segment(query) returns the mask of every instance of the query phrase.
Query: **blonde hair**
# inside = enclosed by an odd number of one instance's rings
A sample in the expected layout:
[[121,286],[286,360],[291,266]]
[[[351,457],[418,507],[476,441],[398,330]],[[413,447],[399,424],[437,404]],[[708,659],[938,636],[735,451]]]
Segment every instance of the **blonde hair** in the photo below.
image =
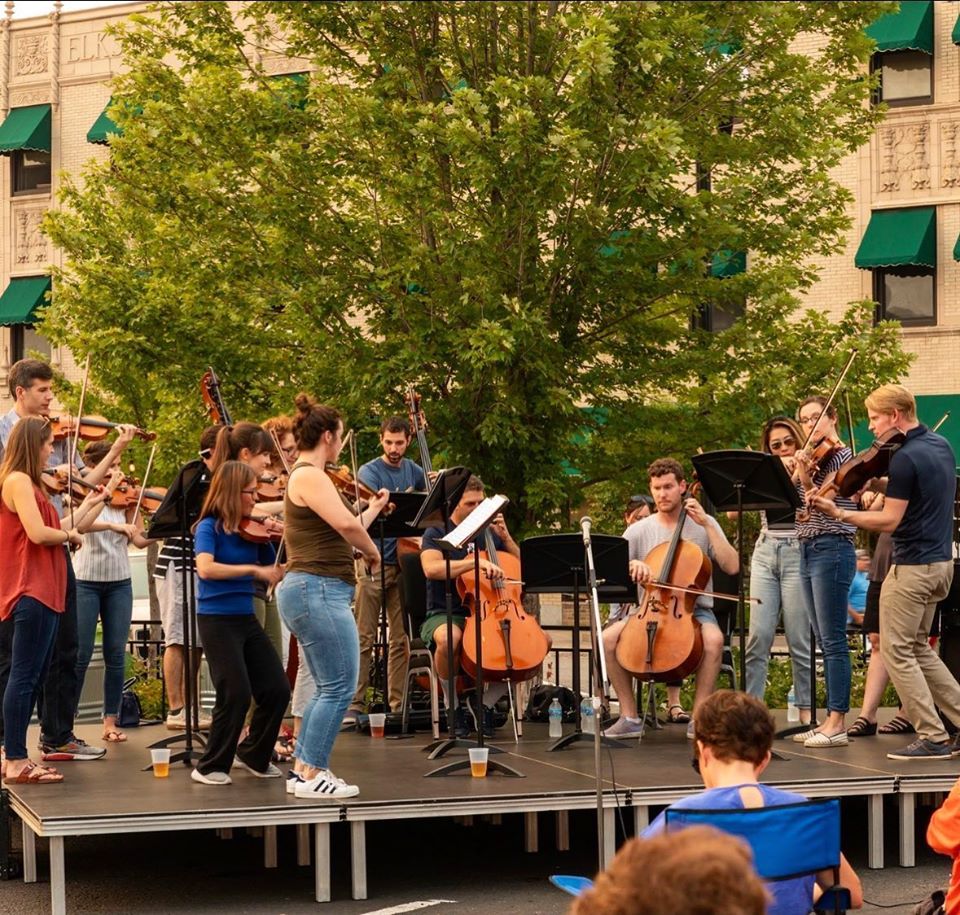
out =
[[917,420],[915,396],[906,388],[898,384],[885,384],[873,391],[865,400],[865,404],[868,410],[883,414],[891,414],[895,411],[899,411],[905,421],[911,422]]
[[0,486],[12,472],[24,472],[37,488],[41,486],[44,465],[40,456],[41,447],[53,435],[48,419],[36,417],[26,417],[19,420],[13,428],[5,449],[3,462],[0,466]]
[[205,518],[211,516],[217,519],[219,528],[229,533],[237,532],[244,517],[242,498],[242,489],[256,482],[256,474],[250,466],[240,461],[228,460],[219,466],[214,473],[197,524]]

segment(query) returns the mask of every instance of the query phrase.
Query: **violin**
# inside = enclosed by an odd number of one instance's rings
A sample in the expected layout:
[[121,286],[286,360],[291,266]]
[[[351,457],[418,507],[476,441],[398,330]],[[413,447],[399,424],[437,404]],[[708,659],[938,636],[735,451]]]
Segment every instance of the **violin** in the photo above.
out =
[[139,501],[141,508],[150,513],[156,510],[165,498],[167,490],[163,486],[156,489],[143,490],[140,480],[126,475],[112,493],[109,505],[117,509],[126,510],[137,506]]
[[520,560],[512,554],[497,550],[489,526],[485,532],[485,549],[479,555],[505,571],[505,579],[480,578],[480,607],[478,613],[475,604],[476,577],[474,568],[462,574],[457,581],[457,588],[464,605],[471,611],[466,621],[461,642],[461,664],[468,674],[475,677],[477,669],[476,646],[476,625],[480,626],[482,649],[482,670],[484,680],[520,682],[536,676],[549,649],[547,638],[536,619],[525,612],[522,605],[522,587],[520,581]]
[[277,544],[281,543],[283,536],[282,529],[269,528],[262,520],[247,516],[241,520],[238,532],[241,538],[249,542],[260,544],[272,543]]
[[[85,441],[101,441],[109,434],[110,430],[117,428],[121,424],[111,422],[100,416],[83,416],[78,418],[68,414],[58,417],[47,417],[53,433],[54,440],[62,440],[69,437],[77,437]],[[134,435],[145,442],[152,442],[157,438],[156,433],[149,432],[136,428]]]
[[847,461],[838,469],[831,483],[841,497],[849,497],[863,489],[871,479],[886,476],[889,471],[890,459],[907,438],[904,432],[892,427],[876,438],[870,446]]
[[639,611],[629,618],[622,631],[616,650],[617,661],[634,676],[642,680],[666,682],[681,679],[698,668],[702,658],[703,646],[701,626],[694,616],[696,598],[704,589],[712,574],[712,562],[696,544],[682,539],[682,530],[688,513],[682,508],[671,540],[654,547],[643,560],[652,569],[652,580],[638,586]]
[[[328,462],[324,471],[340,492],[354,500],[359,499],[361,503],[366,503],[376,497],[377,492],[371,489],[355,478],[346,466]],[[389,515],[396,507],[394,503],[388,503],[382,510],[382,514]]]
[[220,393],[220,382],[211,366],[202,376],[200,382],[201,394],[210,420],[213,425],[232,425],[233,423],[230,415]]
[[278,475],[268,474],[264,474],[260,476],[257,482],[257,502],[270,502],[282,500],[284,497],[288,473],[284,472]]
[[[67,471],[61,468],[45,468],[42,472],[42,480],[45,488],[52,494],[62,494],[66,492],[71,483],[70,476]],[[86,481],[77,473],[72,479],[73,489],[70,494],[73,501],[80,502],[90,491],[97,492],[103,490],[103,486],[91,484]]]

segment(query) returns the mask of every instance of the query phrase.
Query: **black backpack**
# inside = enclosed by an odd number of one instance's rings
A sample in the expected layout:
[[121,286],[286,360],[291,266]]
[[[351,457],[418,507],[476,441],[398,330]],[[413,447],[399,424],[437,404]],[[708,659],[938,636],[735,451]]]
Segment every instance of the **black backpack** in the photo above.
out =
[[567,723],[572,723],[576,718],[577,701],[574,692],[566,687],[542,684],[532,691],[526,708],[525,717],[528,721],[545,723],[549,721],[548,711],[554,699],[558,699],[563,713],[562,720]]

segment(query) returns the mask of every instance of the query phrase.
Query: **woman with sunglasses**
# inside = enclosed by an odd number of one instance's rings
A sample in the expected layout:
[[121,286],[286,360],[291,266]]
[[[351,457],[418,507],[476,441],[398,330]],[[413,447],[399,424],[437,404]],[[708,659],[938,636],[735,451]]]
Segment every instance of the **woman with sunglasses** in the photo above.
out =
[[[810,723],[811,693],[810,662],[811,630],[810,613],[801,581],[800,545],[797,535],[794,510],[790,509],[787,513],[761,512],[761,532],[755,544],[750,567],[750,595],[761,600],[751,608],[746,654],[746,691],[760,700],[764,699],[770,651],[781,614],[791,660],[794,692],[802,723]],[[763,426],[760,451],[778,456],[791,476],[795,470],[795,455],[802,442],[802,433],[796,422],[785,416],[775,416]]]
[[[225,461],[214,473],[199,519],[193,530],[199,588],[197,613],[198,627],[217,695],[206,751],[191,774],[194,781],[210,785],[230,785],[229,771],[235,762],[260,778],[280,778],[281,772],[270,761],[290,695],[289,685],[279,658],[254,613],[254,581],[275,584],[282,578],[282,570],[276,566],[273,546],[246,541],[239,532],[242,520],[250,515],[257,497],[257,473],[241,461]],[[238,744],[251,698],[257,703],[247,736]]]
[[[846,746],[848,742],[845,720],[849,707],[851,684],[851,664],[846,632],[847,622],[847,596],[855,570],[854,525],[840,521],[818,509],[812,502],[821,488],[852,455],[851,449],[838,441],[836,409],[822,397],[810,396],[800,404],[797,416],[812,448],[823,439],[838,443],[815,464],[811,452],[803,449],[795,455],[799,481],[808,509],[808,518],[796,522],[801,554],[801,577],[815,632],[823,653],[826,684],[827,719],[814,729],[794,735],[793,740],[814,748],[829,748]],[[837,495],[834,500],[837,508],[852,511],[858,506],[850,499]]]

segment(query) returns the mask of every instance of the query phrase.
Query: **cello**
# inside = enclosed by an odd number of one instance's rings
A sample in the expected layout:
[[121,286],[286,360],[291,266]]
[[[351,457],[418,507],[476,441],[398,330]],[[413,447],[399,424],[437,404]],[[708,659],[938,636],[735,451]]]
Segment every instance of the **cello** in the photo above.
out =
[[[421,397],[416,391],[413,385],[410,385],[405,398],[409,414],[411,426],[417,440],[421,466],[424,473],[426,491],[428,495],[432,488],[431,476],[433,470],[426,437],[426,420],[421,407]],[[421,538],[417,536],[397,537],[397,552],[398,556],[414,553],[419,553],[421,549]]]
[[538,672],[549,649],[548,640],[536,619],[525,612],[522,605],[519,559],[506,551],[497,551],[490,527],[485,530],[485,549],[479,556],[502,569],[505,577],[499,580],[480,577],[480,609],[475,608],[475,568],[458,577],[457,586],[463,605],[470,610],[462,636],[461,665],[470,676],[477,677],[476,628],[479,624],[482,646],[482,676],[484,681],[502,681],[521,682],[531,678]]
[[681,679],[698,668],[703,654],[701,625],[693,616],[696,598],[704,589],[712,574],[712,562],[696,544],[682,539],[682,530],[687,516],[686,507],[681,507],[678,521],[671,540],[654,547],[643,560],[653,571],[653,580],[638,586],[639,611],[627,620],[616,647],[616,659],[623,668],[641,680],[666,682]]

